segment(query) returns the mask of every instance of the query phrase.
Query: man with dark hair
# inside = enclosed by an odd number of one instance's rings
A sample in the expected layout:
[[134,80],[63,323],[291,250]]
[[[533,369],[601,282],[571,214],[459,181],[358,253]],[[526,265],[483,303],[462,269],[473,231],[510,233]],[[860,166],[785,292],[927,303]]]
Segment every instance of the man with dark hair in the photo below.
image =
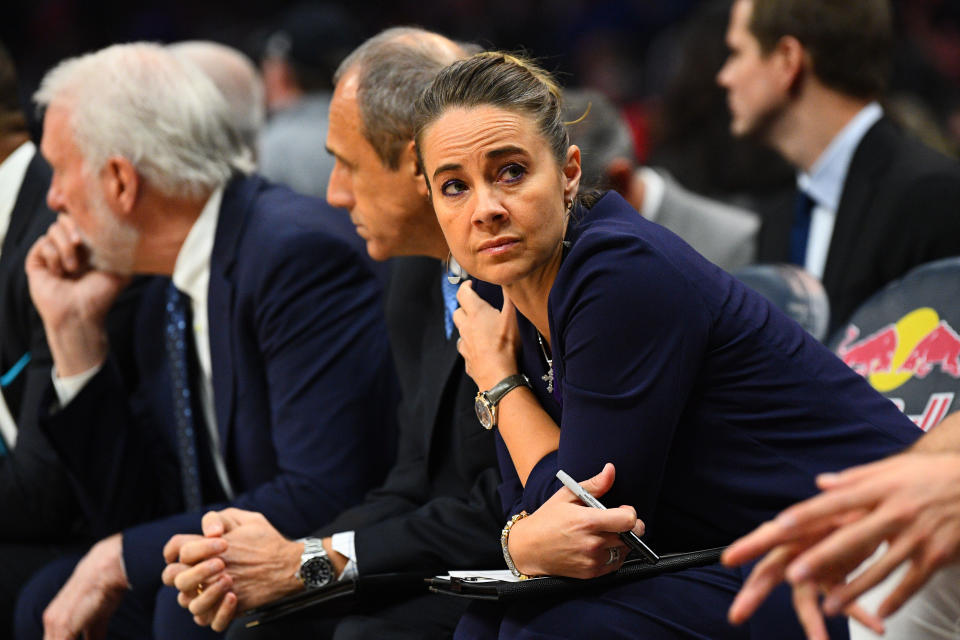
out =
[[[480,428],[472,404],[478,388],[467,375],[456,347],[457,333],[452,321],[456,287],[446,277],[442,262],[449,254],[418,166],[413,142],[414,100],[442,68],[470,50],[432,32],[394,27],[370,39],[343,61],[336,75],[327,148],[337,161],[326,192],[329,203],[348,209],[370,255],[378,260],[395,259],[387,304],[388,327],[402,388],[398,458],[384,485],[308,538],[295,541],[284,539],[262,515],[236,509],[205,515],[204,537],[176,535],[165,548],[168,565],[163,581],[180,589],[180,601],[202,622],[222,631],[236,613],[318,585],[315,580],[295,577],[301,568],[322,561],[336,580],[387,572],[439,573],[448,569],[502,566],[498,537],[503,515],[496,490],[500,481],[492,432]],[[348,611],[315,610],[248,631],[234,624],[230,637],[442,638],[450,636],[466,605],[456,599],[425,595],[422,589],[390,598],[363,598]]]
[[629,126],[614,105],[600,92],[584,89],[569,89],[564,91],[564,117],[568,124],[571,142],[580,148],[584,166],[580,189],[615,189],[644,217],[676,233],[710,261],[727,270],[753,263],[759,218],[751,212],[695,194],[684,188],[664,169],[637,165]]
[[877,100],[883,92],[891,41],[891,9],[888,0],[735,0],[726,39],[731,52],[717,79],[727,90],[732,117],[731,130],[737,136],[755,136],[772,147],[797,168],[799,193],[793,220],[770,218],[759,232],[759,261],[789,261],[800,265],[822,280],[832,307],[831,327],[836,328],[869,296],[916,265],[960,252],[960,166],[903,134],[886,117]]

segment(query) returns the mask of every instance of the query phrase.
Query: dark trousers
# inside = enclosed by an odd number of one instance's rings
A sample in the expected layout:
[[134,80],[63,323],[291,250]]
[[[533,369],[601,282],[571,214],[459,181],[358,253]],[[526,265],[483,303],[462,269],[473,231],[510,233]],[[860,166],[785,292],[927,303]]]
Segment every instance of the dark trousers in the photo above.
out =
[[[792,607],[789,590],[784,584],[777,588],[749,621],[740,627],[733,627],[726,621],[726,613],[746,574],[738,569],[727,569],[715,566],[687,570],[614,586],[561,599],[527,600],[504,603],[475,602],[456,629],[455,638],[459,640],[538,640],[576,638],[667,640],[757,640],[775,638],[779,640],[804,640],[804,635]],[[848,639],[847,619],[843,616],[828,620],[828,633],[833,640]]]
[[18,594],[34,573],[59,556],[76,550],[67,545],[53,544],[26,544],[0,543],[0,640],[4,640],[13,637],[13,620]]
[[398,600],[394,598],[365,598],[362,602],[330,607],[331,602],[324,605],[323,612],[307,610],[292,615],[288,618],[249,629],[244,628],[243,619],[233,623],[227,635],[227,640],[284,640],[290,638],[309,638],[313,640],[437,640],[449,638],[469,603],[464,599],[428,594]]
[[[110,640],[147,640],[152,637],[158,640],[210,640],[223,637],[195,624],[190,613],[176,603],[177,591],[168,587],[161,587],[157,592],[129,591],[110,620],[107,636]],[[15,639],[20,640],[41,640],[43,636],[42,614],[44,610],[70,576],[81,555],[74,554],[57,559],[37,572],[21,592],[16,611],[15,622]]]

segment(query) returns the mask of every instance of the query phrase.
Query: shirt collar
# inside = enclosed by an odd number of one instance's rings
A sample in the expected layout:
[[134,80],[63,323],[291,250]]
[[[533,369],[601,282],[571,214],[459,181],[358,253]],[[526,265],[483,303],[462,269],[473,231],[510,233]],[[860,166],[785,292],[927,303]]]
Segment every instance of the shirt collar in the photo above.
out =
[[24,178],[30,163],[35,155],[36,149],[33,142],[27,141],[16,148],[0,165],[0,228],[0,242],[1,244],[9,225],[10,218],[20,192]]
[[817,205],[835,213],[838,209],[843,188],[853,156],[861,141],[868,131],[883,115],[883,108],[875,101],[870,103],[858,112],[833,139],[808,172],[799,173],[797,179],[798,188],[809,195]]
[[172,277],[173,282],[178,289],[189,296],[194,302],[205,301],[210,272],[210,265],[220,207],[224,189],[220,186],[211,194],[194,224],[191,228],[177,256]]
[[643,217],[651,221],[656,222],[659,217],[666,187],[664,178],[655,170],[645,166],[638,169],[637,172],[643,181],[644,185],[643,199],[640,212]]

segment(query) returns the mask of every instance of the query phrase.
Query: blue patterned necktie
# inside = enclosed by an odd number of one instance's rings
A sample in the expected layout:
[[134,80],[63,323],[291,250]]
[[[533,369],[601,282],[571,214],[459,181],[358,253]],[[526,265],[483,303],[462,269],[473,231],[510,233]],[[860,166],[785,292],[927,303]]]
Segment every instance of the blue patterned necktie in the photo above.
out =
[[186,511],[199,511],[202,506],[196,434],[188,365],[188,333],[189,327],[188,298],[171,282],[167,290],[165,341],[171,378],[177,445]]
[[458,308],[458,304],[456,296],[460,285],[449,282],[446,272],[444,272],[441,279],[443,300],[444,302],[444,325],[447,339],[451,337],[455,326],[453,322],[453,312]]
[[795,214],[790,236],[790,263],[804,267],[808,242],[812,211],[815,205],[814,200],[802,190],[798,190],[795,205]]

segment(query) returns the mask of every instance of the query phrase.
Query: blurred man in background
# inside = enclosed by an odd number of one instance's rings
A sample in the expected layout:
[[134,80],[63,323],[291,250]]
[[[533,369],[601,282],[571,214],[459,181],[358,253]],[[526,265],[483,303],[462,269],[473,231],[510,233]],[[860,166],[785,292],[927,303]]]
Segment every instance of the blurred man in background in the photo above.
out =
[[866,298],[916,265],[960,252],[960,165],[905,136],[886,118],[878,100],[884,90],[892,40],[890,0],[858,0],[844,3],[825,0],[737,0],[732,7],[727,37],[730,54],[717,79],[728,92],[732,132],[739,136],[754,136],[774,148],[797,169],[798,196],[793,220],[769,218],[760,233],[760,261],[791,261],[821,279],[830,298],[832,328],[841,325]]

